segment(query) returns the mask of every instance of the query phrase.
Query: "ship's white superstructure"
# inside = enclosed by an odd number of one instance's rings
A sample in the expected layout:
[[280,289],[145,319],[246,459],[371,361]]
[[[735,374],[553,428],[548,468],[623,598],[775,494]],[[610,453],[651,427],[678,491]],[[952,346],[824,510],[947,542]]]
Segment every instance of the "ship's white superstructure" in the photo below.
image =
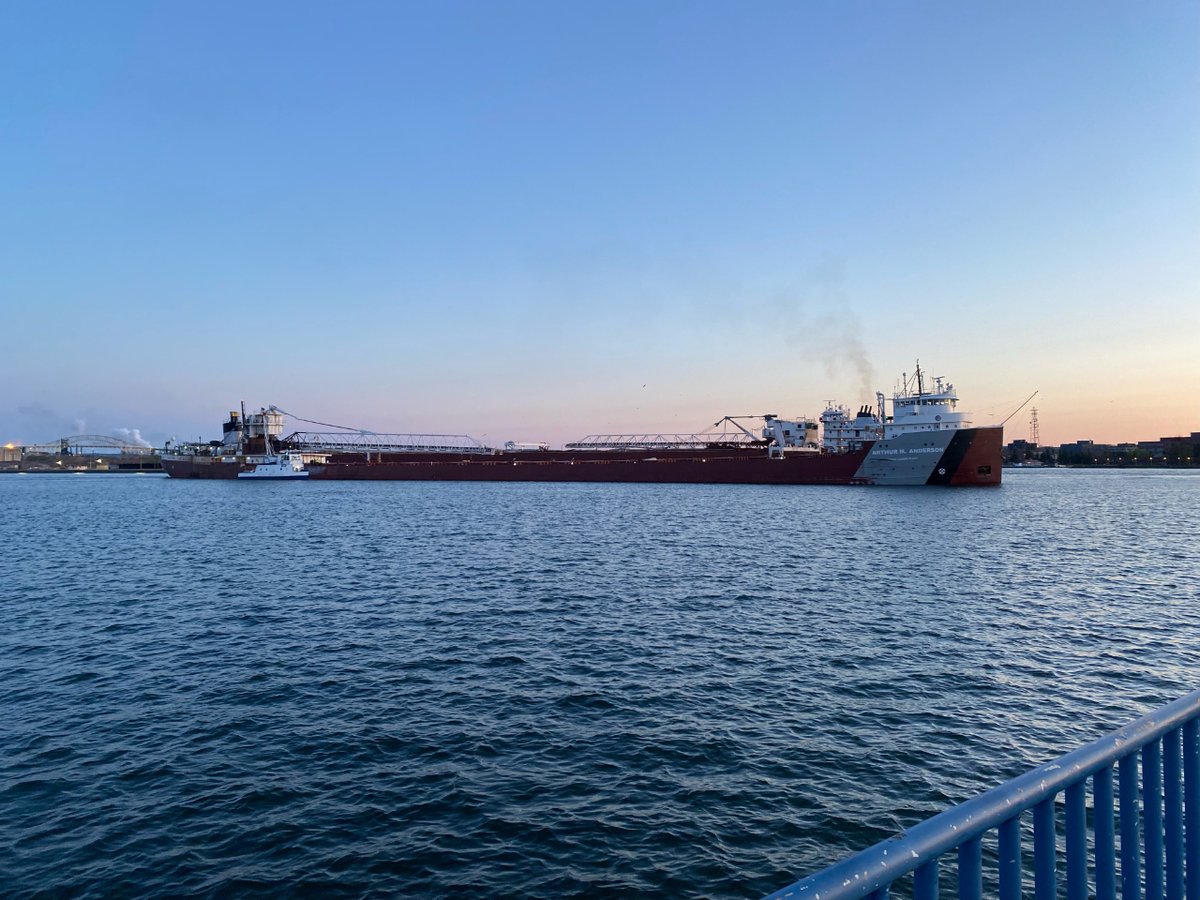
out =
[[883,437],[893,437],[910,433],[953,430],[972,427],[969,414],[957,410],[958,398],[954,386],[939,375],[933,378],[934,385],[932,390],[926,390],[925,377],[918,364],[915,375],[910,379],[905,375],[898,390],[893,394],[893,415],[886,420]]
[[820,417],[822,426],[822,449],[830,453],[842,453],[855,451],[861,448],[865,442],[878,440],[882,434],[882,424],[878,415],[868,406],[860,407],[855,416],[851,418],[848,410],[842,406],[836,406],[830,403]]
[[771,455],[776,456],[786,453],[808,453],[819,452],[817,423],[807,418],[792,420],[781,419],[774,415],[769,414],[762,417],[765,423],[761,433],[764,440],[768,441]]

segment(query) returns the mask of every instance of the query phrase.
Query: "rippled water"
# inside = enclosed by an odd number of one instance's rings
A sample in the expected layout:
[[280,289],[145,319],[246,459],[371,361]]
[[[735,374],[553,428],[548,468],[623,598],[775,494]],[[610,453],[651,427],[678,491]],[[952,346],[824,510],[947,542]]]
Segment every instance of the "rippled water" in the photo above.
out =
[[1003,488],[974,490],[723,486],[188,482],[134,475],[0,476],[0,585],[0,881],[6,894],[275,894],[306,889],[342,895],[635,895],[654,890],[718,897],[758,896],[1197,687],[1200,655],[1200,472],[1050,471],[1007,473]]

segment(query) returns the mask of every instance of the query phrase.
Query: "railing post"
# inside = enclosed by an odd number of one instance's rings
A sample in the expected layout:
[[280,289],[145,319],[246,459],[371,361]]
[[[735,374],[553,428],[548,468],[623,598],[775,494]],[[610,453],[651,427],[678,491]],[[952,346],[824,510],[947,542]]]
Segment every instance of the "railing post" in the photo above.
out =
[[1021,900],[1021,883],[1020,814],[1002,822],[998,829],[999,900]]
[[1093,776],[1093,792],[1094,812],[1096,892],[1097,900],[1115,900],[1116,895],[1115,882],[1115,853],[1113,807],[1112,766],[1108,765],[1098,770]]
[[1183,724],[1183,747],[1182,758],[1184,778],[1186,868],[1186,900],[1200,900],[1200,753],[1197,748],[1200,741],[1200,721],[1194,718]]
[[1164,784],[1166,883],[1166,900],[1184,900],[1184,853],[1181,742],[1181,730],[1176,728],[1163,735],[1163,776]]
[[1088,877],[1086,805],[1086,781],[1082,780],[1068,787],[1066,791],[1066,836],[1067,892],[1068,900],[1089,900]]
[[958,900],[982,900],[982,864],[981,841],[978,836],[962,843],[958,850]]
[[1139,900],[1141,883],[1140,850],[1138,835],[1139,827],[1138,778],[1137,753],[1132,753],[1119,760],[1118,778],[1120,802],[1119,813],[1121,840],[1121,862],[1122,900]]
[[1055,797],[1049,797],[1034,806],[1034,858],[1035,880],[1035,900],[1057,900],[1056,863]]
[[917,868],[914,874],[914,900],[938,900],[938,859],[933,859]]
[[1163,804],[1161,750],[1161,742],[1156,740],[1142,748],[1142,787],[1144,826],[1145,870],[1145,886],[1146,900],[1163,900],[1164,889],[1163,868]]

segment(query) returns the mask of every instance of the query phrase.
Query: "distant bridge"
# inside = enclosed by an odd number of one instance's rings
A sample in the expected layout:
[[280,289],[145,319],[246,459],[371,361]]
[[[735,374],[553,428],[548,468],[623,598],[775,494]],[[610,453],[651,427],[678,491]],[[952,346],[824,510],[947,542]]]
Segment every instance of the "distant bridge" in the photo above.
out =
[[23,449],[26,454],[40,454],[65,456],[122,455],[147,456],[156,454],[158,449],[148,446],[131,444],[119,438],[101,435],[75,435],[68,437],[64,437],[52,442],[25,446]]

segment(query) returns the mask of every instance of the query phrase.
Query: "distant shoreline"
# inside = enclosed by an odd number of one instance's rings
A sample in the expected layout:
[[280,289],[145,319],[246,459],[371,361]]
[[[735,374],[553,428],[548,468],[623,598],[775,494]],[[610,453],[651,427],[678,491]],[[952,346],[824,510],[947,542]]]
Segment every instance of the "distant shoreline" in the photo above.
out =
[[0,475],[41,474],[52,474],[56,475],[71,474],[118,474],[122,475],[137,474],[164,474],[165,470],[160,465],[152,468],[111,468],[23,468],[0,468]]
[[1044,470],[1086,469],[1125,470],[1181,470],[1200,469],[1200,464],[1184,463],[1104,464],[1069,463],[1071,464],[1038,465],[1004,464],[1002,468],[1006,470],[1027,470],[1031,471]]

